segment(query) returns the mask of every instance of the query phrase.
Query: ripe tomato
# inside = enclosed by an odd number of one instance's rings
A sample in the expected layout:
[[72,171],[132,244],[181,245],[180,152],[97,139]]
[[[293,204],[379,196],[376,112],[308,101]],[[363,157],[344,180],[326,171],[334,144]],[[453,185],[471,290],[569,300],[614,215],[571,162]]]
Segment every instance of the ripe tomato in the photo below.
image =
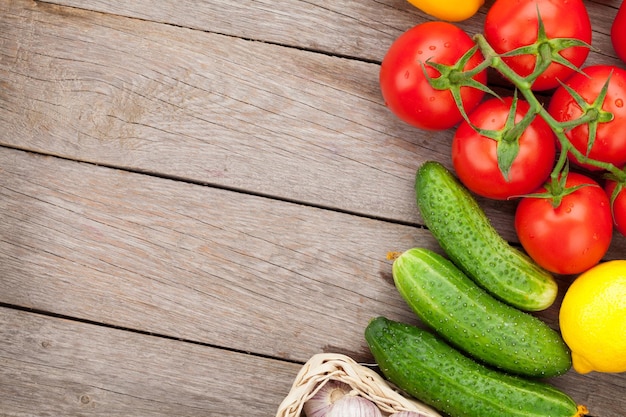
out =
[[[483,102],[470,113],[469,118],[471,125],[466,121],[461,122],[454,136],[452,144],[452,161],[459,179],[472,191],[485,197],[496,199],[505,199],[531,193],[541,186],[548,177],[554,165],[556,150],[554,133],[548,124],[541,117],[536,117],[517,140],[518,148],[517,155],[510,165],[507,179],[503,175],[498,162],[498,147],[502,153],[506,148],[506,137],[508,129],[504,129],[514,98],[508,97],[503,100],[493,98]],[[517,100],[515,122],[519,122],[529,110],[529,103],[523,100]],[[497,140],[484,136],[476,131],[472,125],[478,128],[500,132]]]
[[[597,182],[582,174],[569,172],[565,187],[573,187],[585,184],[590,184],[565,195],[557,208],[553,207],[551,198],[542,198],[526,197],[521,200],[515,213],[515,228],[521,244],[529,255],[541,266],[554,273],[563,274],[575,274],[580,273],[597,264],[606,253],[611,242],[613,227],[609,199]],[[540,192],[546,192],[543,187]]]
[[612,44],[618,56],[622,61],[626,62],[626,2],[622,2],[622,3],[618,11],[612,24],[611,31],[611,38]]
[[[497,53],[501,54],[522,47],[534,44],[538,37],[538,20],[537,7],[548,39],[563,38],[574,38],[590,44],[592,36],[591,24],[587,10],[582,0],[496,0],[490,9],[486,17],[484,28],[485,37]],[[532,86],[532,90],[543,90],[552,89],[559,86],[559,80],[564,81],[572,74],[573,70],[553,61],[545,72],[536,79]],[[535,67],[536,57],[533,53],[503,58],[504,62],[512,68],[518,75],[525,77],[531,74]],[[585,47],[567,47],[560,52],[561,56],[579,68],[586,59],[589,53],[589,49]]]
[[[611,207],[613,218],[615,228],[623,235],[626,236],[626,188],[622,188],[611,202]],[[613,193],[617,186],[617,182],[613,180],[607,180],[605,186],[605,190],[610,200],[612,199]]]
[[[609,76],[611,77],[607,93],[600,110],[613,114],[613,120],[606,122],[598,123],[596,135],[591,152],[587,155],[592,159],[613,164],[619,167],[626,165],[626,70],[611,65],[594,65],[583,69],[584,74],[576,73],[565,83],[576,92],[588,103],[593,103],[599,95]],[[571,121],[581,116],[584,112],[572,96],[564,87],[560,87],[554,93],[547,109],[553,118],[560,122]],[[585,124],[566,131],[566,135],[573,146],[582,153],[586,155],[589,138],[589,125]],[[586,164],[580,164],[570,153],[570,160],[590,170],[598,169]]]
[[[438,90],[433,88],[424,74],[424,67],[429,77],[435,78],[440,75],[439,71],[428,65],[427,61],[448,65],[453,65],[467,52],[475,46],[474,41],[463,30],[451,23],[435,21],[420,24],[410,29],[396,39],[387,52],[382,62],[379,77],[381,92],[387,106],[400,119],[414,126],[424,129],[441,130],[450,128],[462,120],[462,116],[449,90]],[[460,88],[464,108],[468,111],[480,102],[485,93],[477,89],[465,86]],[[474,68],[484,60],[481,53],[477,51],[464,66],[465,71]],[[488,81],[486,71],[482,71],[473,78],[484,84]]]

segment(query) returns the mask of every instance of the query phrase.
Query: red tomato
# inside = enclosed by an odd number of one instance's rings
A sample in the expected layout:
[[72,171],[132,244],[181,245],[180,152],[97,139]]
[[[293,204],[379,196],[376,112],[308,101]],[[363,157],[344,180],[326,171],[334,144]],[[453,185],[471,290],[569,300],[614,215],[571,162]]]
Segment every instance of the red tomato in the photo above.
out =
[[[584,74],[576,73],[565,83],[579,94],[588,103],[593,103],[599,95],[610,74],[611,79],[606,97],[601,107],[605,112],[613,113],[613,121],[598,123],[596,136],[591,151],[588,156],[592,159],[613,164],[619,167],[626,165],[626,70],[611,65],[595,65],[583,69]],[[549,113],[559,122],[571,121],[581,116],[583,112],[572,96],[564,87],[560,87],[554,93],[548,107]],[[589,126],[585,124],[566,131],[566,135],[573,146],[582,153],[586,155],[589,138]],[[586,164],[581,164],[570,154],[570,160],[590,170],[598,169]]]
[[[609,200],[603,189],[593,180],[581,174],[569,172],[565,187],[572,187],[583,184],[591,184],[564,196],[559,206],[554,209],[551,198],[540,198],[526,197],[521,200],[515,213],[515,229],[522,245],[528,254],[541,266],[554,273],[563,274],[578,274],[597,264],[606,253],[611,242],[613,227]],[[540,192],[547,191],[543,187]]]
[[621,6],[616,15],[611,28],[611,38],[614,49],[619,57],[622,61],[626,62],[626,2],[622,2]]
[[[614,200],[612,200],[611,207],[613,218],[615,228],[623,235],[626,236],[626,188],[622,188],[618,193]],[[612,180],[607,180],[605,186],[605,190],[610,200],[617,185],[617,182]]]
[[[554,165],[556,150],[554,133],[548,124],[540,117],[536,117],[524,131],[517,141],[519,148],[517,155],[510,166],[507,179],[503,176],[498,163],[498,147],[504,146],[502,137],[497,141],[478,133],[472,126],[493,131],[501,131],[503,135],[507,129],[503,131],[514,99],[508,97],[503,100],[492,98],[482,103],[469,114],[471,125],[464,120],[455,133],[452,144],[452,159],[455,170],[459,178],[471,191],[488,198],[503,199],[530,193],[540,187],[548,177]],[[517,100],[515,121],[519,122],[528,111],[530,107],[527,101]]]
[[[496,52],[501,54],[525,46],[533,44],[537,41],[538,29],[538,20],[537,7],[548,39],[563,38],[574,38],[590,44],[592,36],[591,25],[587,10],[582,0],[496,0],[490,9],[486,17],[484,29],[485,38],[489,42]],[[532,90],[547,90],[559,86],[559,80],[565,81],[574,71],[558,63],[552,62],[545,72],[536,79],[532,86]],[[525,77],[531,74],[535,68],[536,58],[534,54],[526,54],[504,58],[504,62],[512,68],[518,75]],[[561,56],[579,68],[587,58],[590,50],[586,47],[568,47],[560,52]]]
[[[414,126],[424,129],[441,130],[450,128],[462,120],[462,116],[449,90],[438,90],[433,88],[424,74],[423,64],[429,77],[434,78],[441,76],[439,71],[428,65],[426,60],[445,65],[453,65],[476,44],[463,30],[451,23],[435,21],[417,25],[403,34],[391,45],[382,62],[379,77],[381,91],[386,105],[400,119]],[[485,94],[481,90],[469,87],[461,87],[461,95],[466,111],[476,106]],[[477,51],[465,65],[463,69],[468,70],[473,68],[483,61],[482,54]],[[484,84],[488,81],[486,71],[482,71],[473,78]]]

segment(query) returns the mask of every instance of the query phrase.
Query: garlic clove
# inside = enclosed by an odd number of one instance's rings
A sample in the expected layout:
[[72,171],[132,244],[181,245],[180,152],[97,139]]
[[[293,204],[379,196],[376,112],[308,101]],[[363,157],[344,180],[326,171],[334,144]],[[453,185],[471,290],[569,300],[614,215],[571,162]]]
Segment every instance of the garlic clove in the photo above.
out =
[[303,406],[303,411],[307,417],[325,417],[334,403],[348,394],[352,391],[352,387],[348,384],[337,380],[328,380]]
[[344,396],[333,404],[326,415],[326,417],[383,417],[382,413],[376,404],[366,398],[357,396]]

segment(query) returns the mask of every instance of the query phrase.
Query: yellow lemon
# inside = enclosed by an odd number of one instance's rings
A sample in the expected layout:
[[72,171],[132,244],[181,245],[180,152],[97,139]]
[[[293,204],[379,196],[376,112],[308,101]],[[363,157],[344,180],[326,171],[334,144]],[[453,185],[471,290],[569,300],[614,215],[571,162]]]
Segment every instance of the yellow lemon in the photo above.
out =
[[599,264],[577,277],[565,294],[559,314],[559,319],[562,336],[572,352],[573,367],[578,372],[584,374],[592,371],[613,373],[626,372],[626,260],[615,260]]
[[477,13],[480,7],[484,4],[484,0],[408,0],[413,5],[425,13],[442,20],[453,22],[462,21],[468,19]]

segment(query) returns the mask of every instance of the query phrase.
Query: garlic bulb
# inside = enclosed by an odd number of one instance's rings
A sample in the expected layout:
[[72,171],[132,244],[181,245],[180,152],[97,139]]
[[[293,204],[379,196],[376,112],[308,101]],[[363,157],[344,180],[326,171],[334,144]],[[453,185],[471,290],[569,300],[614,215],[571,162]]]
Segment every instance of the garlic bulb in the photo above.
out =
[[348,384],[337,380],[329,380],[315,393],[316,394],[304,403],[303,410],[307,417],[325,417],[334,403],[352,391],[352,387]]
[[376,404],[365,398],[358,396],[349,384],[339,381],[333,380],[329,380],[308,400],[304,403],[303,410],[304,414],[308,417],[384,417]]
[[382,413],[376,404],[366,398],[358,396],[352,396],[348,395],[343,397],[334,403],[326,415],[326,417],[383,417]]

